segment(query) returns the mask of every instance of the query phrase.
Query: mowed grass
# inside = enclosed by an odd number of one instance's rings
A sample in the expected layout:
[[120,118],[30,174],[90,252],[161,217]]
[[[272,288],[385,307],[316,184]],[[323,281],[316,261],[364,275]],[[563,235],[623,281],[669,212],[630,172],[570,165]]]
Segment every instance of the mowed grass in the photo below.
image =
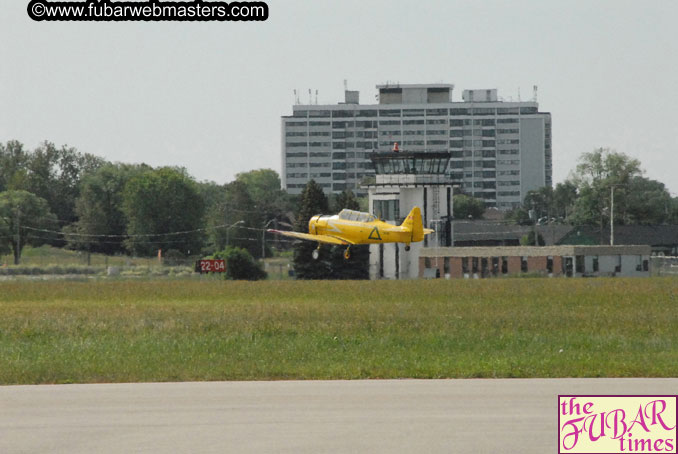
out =
[[678,377],[678,280],[662,278],[628,279],[542,279],[394,281],[246,282],[213,281],[145,282],[0,282],[0,380],[1,384],[218,380],[489,377]]

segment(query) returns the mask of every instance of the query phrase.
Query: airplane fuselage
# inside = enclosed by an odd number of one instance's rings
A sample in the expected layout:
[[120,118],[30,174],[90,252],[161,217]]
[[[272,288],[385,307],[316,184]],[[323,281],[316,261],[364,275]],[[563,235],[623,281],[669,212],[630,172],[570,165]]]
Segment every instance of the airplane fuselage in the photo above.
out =
[[309,222],[309,234],[316,235],[327,235],[346,239],[356,244],[372,244],[397,242],[409,244],[412,240],[412,232],[399,226],[393,225],[380,220],[374,220],[370,222],[365,222],[340,219],[338,215],[319,215],[311,218]]

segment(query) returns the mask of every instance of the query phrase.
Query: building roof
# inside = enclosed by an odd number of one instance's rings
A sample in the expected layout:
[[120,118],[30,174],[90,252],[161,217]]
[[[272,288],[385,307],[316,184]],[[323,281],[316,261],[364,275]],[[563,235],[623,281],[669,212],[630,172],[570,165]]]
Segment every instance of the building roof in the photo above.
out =
[[[508,224],[503,221],[487,221],[480,220],[476,221],[454,221],[454,241],[464,242],[511,241],[519,242],[522,237],[528,234],[533,230],[533,226],[527,226],[515,224]],[[547,225],[537,225],[537,231],[542,237],[546,245],[560,244],[558,242],[572,230],[572,226],[568,225],[552,224]]]
[[[653,246],[659,246],[678,245],[678,225],[620,225],[614,227],[614,245],[645,244]],[[610,231],[609,224],[603,228],[602,235],[599,227],[591,226],[584,226],[572,227],[570,232],[559,240],[557,244],[609,244],[610,240]]]
[[376,85],[376,89],[389,88],[403,88],[407,89],[412,88],[445,88],[454,89],[454,84],[441,83],[423,84],[412,84],[388,83],[386,84],[380,84]]
[[563,245],[559,246],[518,246],[476,247],[453,247],[421,248],[420,257],[491,257],[512,256],[533,257],[593,255],[598,256],[631,255],[651,255],[651,247],[646,245],[605,246],[574,245]]

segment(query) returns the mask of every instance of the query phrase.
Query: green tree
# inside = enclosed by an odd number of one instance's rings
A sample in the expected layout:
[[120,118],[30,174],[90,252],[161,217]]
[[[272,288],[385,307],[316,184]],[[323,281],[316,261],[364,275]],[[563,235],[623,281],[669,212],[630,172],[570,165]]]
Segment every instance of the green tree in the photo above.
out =
[[165,167],[146,171],[133,177],[127,182],[123,191],[123,211],[127,220],[127,233],[130,237],[124,242],[129,250],[142,255],[152,255],[159,249],[175,249],[187,255],[201,251],[203,240],[203,233],[197,230],[203,228],[204,207],[203,201],[198,192],[196,183],[181,169]]
[[0,192],[0,240],[4,245],[1,249],[10,249],[14,257],[14,264],[19,265],[22,251],[26,244],[37,246],[56,237],[49,232],[56,224],[55,216],[50,211],[47,202],[43,199],[29,192],[20,190]]
[[268,169],[258,169],[236,175],[236,181],[243,183],[248,191],[257,208],[264,217],[270,218],[278,214],[280,208],[281,200],[285,199],[285,192],[281,188],[281,181],[279,175],[274,170]]
[[8,141],[6,144],[0,143],[0,192],[23,187],[23,180],[25,179],[27,171],[27,164],[29,157],[28,153],[24,150],[23,145],[17,141]]
[[678,224],[678,197],[674,197],[670,199],[667,208],[667,218],[666,222],[672,224]]
[[[581,156],[580,161],[570,179],[577,189],[578,197],[573,207],[572,222],[578,224],[599,225],[601,229],[609,220],[611,186],[628,186],[632,179],[642,174],[639,161],[624,154],[615,152],[609,149],[600,148],[589,153],[585,153]],[[615,197],[615,213],[624,213],[626,203],[624,196],[620,193],[620,197]]]
[[229,246],[235,246],[246,249],[252,255],[258,257],[261,253],[261,236],[260,231],[263,221],[263,215],[257,208],[255,203],[251,196],[246,184],[237,180],[223,186],[206,188],[209,192],[210,198],[207,219],[209,246],[214,250],[221,250]]
[[[321,279],[325,278],[330,274],[330,270],[327,259],[332,250],[328,248],[321,248],[319,261],[312,258],[313,251],[316,247],[315,243],[307,241],[299,241],[294,247],[294,253],[293,260],[295,272],[298,279]],[[328,200],[320,186],[312,179],[307,183],[302,192],[294,230],[300,232],[308,232],[308,222],[313,215],[328,213]]]
[[459,220],[462,219],[481,219],[485,210],[485,201],[463,194],[458,194],[453,196],[453,208],[454,218]]
[[601,230],[609,224],[612,208],[612,193],[614,190],[614,224],[654,224],[671,221],[672,217],[672,198],[663,183],[643,177],[639,161],[624,154],[614,152],[607,149],[598,149],[593,152],[584,154],[571,178],[571,183],[576,189],[577,197],[573,207],[571,219],[576,224],[599,225]]
[[615,222],[627,224],[657,224],[670,221],[671,215],[670,209],[671,203],[671,198],[670,194],[663,183],[643,177],[637,176],[630,180],[628,186],[619,188],[619,195],[624,202],[619,212],[617,202],[619,196],[615,191]]
[[505,219],[516,224],[521,225],[531,225],[535,222],[530,218],[528,210],[522,207],[518,207],[506,213]]
[[226,247],[225,232],[219,226],[229,223],[226,217],[226,185],[220,185],[214,182],[209,181],[197,183],[197,188],[204,205],[205,213],[205,224],[207,228],[205,252],[222,250]]
[[94,171],[105,163],[103,159],[87,154],[79,153],[76,149],[65,146],[58,148],[52,143],[46,141],[30,153],[25,150],[19,141],[10,141],[5,144],[0,144],[0,190],[24,190],[32,193],[46,200],[52,212],[62,221],[71,222],[76,221],[75,208],[75,201],[79,194],[79,186],[83,176]]
[[549,186],[545,186],[538,189],[528,191],[525,197],[523,204],[526,210],[533,210],[534,215],[537,219],[543,217],[551,217],[553,210],[553,189]]
[[123,208],[123,191],[128,181],[135,176],[152,169],[145,165],[113,164],[107,164],[92,173],[85,176],[82,180],[79,196],[76,201],[75,210],[78,221],[65,229],[69,241],[67,246],[74,249],[111,254],[124,252],[125,248],[123,242],[126,231],[127,221]]
[[552,209],[551,213],[553,217],[566,221],[573,210],[573,208],[577,198],[577,188],[571,181],[567,180],[557,184],[553,192],[552,203]]
[[[263,228],[265,224],[272,225],[276,225],[281,222],[288,223],[294,218],[293,214],[296,208],[294,198],[281,189],[281,183],[279,175],[274,171],[270,169],[259,169],[236,175],[236,181],[244,184],[251,198],[253,205],[246,207],[249,209],[255,209],[259,215],[260,223],[256,228]],[[261,246],[258,240],[258,246],[255,251],[251,248],[252,244],[249,245],[248,249],[256,258],[261,255]]]
[[351,190],[344,190],[344,191],[330,198],[331,212],[340,212],[343,208],[360,211],[360,201]]
[[75,212],[75,203],[79,193],[79,188],[81,180],[86,174],[91,173],[103,165],[105,161],[92,155],[79,153],[75,148],[64,146],[58,149],[53,143],[44,142],[30,154],[26,167],[26,174],[17,185],[17,189],[23,189],[33,193],[47,201],[52,212],[62,221],[73,222],[77,219]]
[[213,258],[226,259],[226,269],[225,278],[232,280],[257,280],[266,279],[267,274],[263,269],[260,263],[256,261],[246,249],[235,247],[229,247],[224,250],[214,254]]

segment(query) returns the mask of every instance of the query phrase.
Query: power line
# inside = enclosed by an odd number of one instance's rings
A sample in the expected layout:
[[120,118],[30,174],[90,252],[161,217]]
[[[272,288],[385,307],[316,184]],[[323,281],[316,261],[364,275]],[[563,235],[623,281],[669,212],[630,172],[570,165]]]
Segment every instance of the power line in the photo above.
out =
[[[125,241],[129,244],[170,244],[185,243],[181,240],[141,240],[129,239],[131,240],[111,241],[97,241],[97,243],[102,244],[110,244],[121,245]],[[54,240],[54,238],[44,236],[34,235],[27,235],[26,238],[48,240]],[[233,238],[231,240],[246,241],[259,241],[259,238],[241,237]],[[300,240],[294,240],[280,239],[277,241],[282,242],[291,243]],[[12,238],[11,237],[0,237],[1,238]]]
[[124,238],[147,237],[164,236],[181,235],[219,229],[220,228],[228,227],[231,225],[229,224],[218,225],[218,226],[202,228],[184,231],[162,233],[142,234],[91,234],[71,232],[65,232],[46,229],[42,229],[25,226],[24,228],[35,231],[47,233],[51,233],[64,236],[92,237],[95,238]]

